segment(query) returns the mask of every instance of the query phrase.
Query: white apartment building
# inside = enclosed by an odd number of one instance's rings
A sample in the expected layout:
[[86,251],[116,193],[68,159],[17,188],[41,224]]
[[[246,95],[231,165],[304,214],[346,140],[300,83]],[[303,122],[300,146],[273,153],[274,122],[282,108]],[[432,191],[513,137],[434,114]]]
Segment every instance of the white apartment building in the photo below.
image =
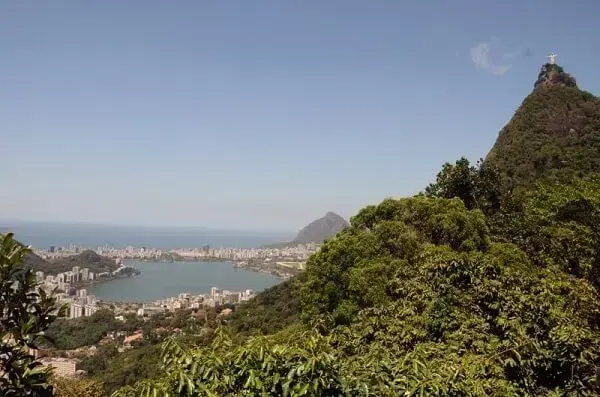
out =
[[80,268],[78,266],[74,266],[72,269],[73,276],[74,280],[72,281],[76,282],[79,281],[80,275]]
[[82,282],[83,281],[85,281],[89,280],[89,275],[90,273],[88,268],[83,268],[80,273]]
[[78,303],[71,303],[70,308],[70,313],[69,317],[70,319],[82,317],[84,314],[84,306]]
[[62,377],[71,377],[76,374],[76,370],[77,360],[64,358],[45,358],[41,360],[42,364],[47,367],[52,367],[55,374]]
[[34,274],[36,275],[36,280],[39,284],[40,283],[44,281],[44,273],[40,271],[38,271]]

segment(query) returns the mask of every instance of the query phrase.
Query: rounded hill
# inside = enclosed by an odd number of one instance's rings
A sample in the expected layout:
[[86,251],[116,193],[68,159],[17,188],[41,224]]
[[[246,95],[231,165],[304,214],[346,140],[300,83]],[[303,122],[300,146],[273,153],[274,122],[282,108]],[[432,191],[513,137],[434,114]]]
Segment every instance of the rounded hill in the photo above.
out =
[[90,250],[86,250],[76,255],[49,260],[44,259],[32,253],[26,255],[24,262],[25,266],[35,271],[41,271],[47,274],[56,274],[68,271],[74,267],[87,268],[94,273],[112,272],[119,267],[113,259],[101,256]]

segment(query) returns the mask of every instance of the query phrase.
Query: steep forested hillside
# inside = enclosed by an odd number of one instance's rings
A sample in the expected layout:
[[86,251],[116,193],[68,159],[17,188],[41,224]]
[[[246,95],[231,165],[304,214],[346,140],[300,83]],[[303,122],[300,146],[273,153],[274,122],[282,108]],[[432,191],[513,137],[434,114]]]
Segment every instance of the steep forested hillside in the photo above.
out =
[[47,274],[55,274],[72,270],[73,267],[77,266],[81,268],[87,268],[94,273],[110,272],[116,270],[118,266],[113,259],[101,256],[90,250],[86,250],[76,255],[50,260],[46,260],[32,253],[27,254],[24,260],[25,267],[37,271],[41,271]]
[[279,331],[299,320],[299,297],[298,284],[303,277],[294,279],[285,281],[266,290],[259,294],[252,300],[246,304],[239,306],[233,314],[229,324],[234,331],[243,335],[258,334],[270,334]]
[[31,252],[24,255],[24,264],[25,268],[34,270],[35,271],[42,271],[49,274],[52,274],[54,270],[50,262]]
[[[516,243],[496,242],[487,224],[487,217],[478,209],[468,210],[459,198],[419,197],[385,201],[361,210],[351,221],[351,226],[329,241],[309,260],[304,280],[299,281],[302,323],[269,336],[252,338],[236,345],[222,328],[211,345],[189,349],[172,339],[165,346],[166,376],[122,391],[120,395],[134,396],[147,386],[162,393],[183,387],[189,395],[204,388],[217,395],[235,395],[243,390],[249,394],[302,395],[449,395],[533,395],[594,394],[600,392],[596,377],[600,359],[600,302],[597,291],[589,280],[599,240],[588,227],[560,217],[576,195],[582,196],[598,209],[599,181],[586,181],[569,192],[541,189],[526,198],[520,228],[539,231],[542,261],[538,263]],[[553,244],[559,239],[576,242],[579,249],[572,252],[585,270],[578,276],[570,272],[562,255]],[[539,195],[546,195],[544,202],[539,203]]]
[[530,187],[536,181],[543,179],[557,180],[568,182],[570,178],[600,172],[600,99],[587,92],[580,90],[575,84],[575,80],[556,65],[545,65],[531,94],[527,96],[508,124],[502,129],[494,146],[486,158],[486,162],[498,168],[509,187],[520,186]]

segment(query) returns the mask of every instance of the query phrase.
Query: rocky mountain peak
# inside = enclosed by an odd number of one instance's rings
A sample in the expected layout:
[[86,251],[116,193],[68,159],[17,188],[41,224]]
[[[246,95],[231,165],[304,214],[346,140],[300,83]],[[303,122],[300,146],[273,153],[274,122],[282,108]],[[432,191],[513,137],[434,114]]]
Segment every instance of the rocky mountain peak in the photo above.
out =
[[534,88],[542,87],[555,86],[560,86],[577,87],[576,81],[574,77],[564,71],[562,67],[556,64],[546,63],[542,67],[537,79],[534,85]]

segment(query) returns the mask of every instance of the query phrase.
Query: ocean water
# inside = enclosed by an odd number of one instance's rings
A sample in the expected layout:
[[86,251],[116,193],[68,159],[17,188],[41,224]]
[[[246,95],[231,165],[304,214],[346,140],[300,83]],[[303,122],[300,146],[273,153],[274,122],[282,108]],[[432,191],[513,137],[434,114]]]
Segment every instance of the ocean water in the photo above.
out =
[[100,299],[122,301],[151,301],[177,295],[183,292],[197,294],[210,292],[211,286],[232,291],[238,291],[249,289],[259,292],[282,281],[267,274],[253,272],[234,268],[230,262],[178,262],[170,263],[150,261],[130,261],[126,264],[142,270],[140,275],[129,278],[113,280],[87,288],[88,292],[94,294]]
[[46,248],[50,246],[67,246],[71,244],[86,247],[93,248],[99,245],[107,245],[117,248],[121,248],[129,246],[158,248],[163,249],[201,247],[207,245],[217,248],[221,246],[243,248],[249,248],[284,241],[290,241],[295,234],[287,232],[261,232],[179,228],[158,228],[103,225],[49,223],[4,221],[0,221],[0,232],[13,232],[19,241],[37,248]]

